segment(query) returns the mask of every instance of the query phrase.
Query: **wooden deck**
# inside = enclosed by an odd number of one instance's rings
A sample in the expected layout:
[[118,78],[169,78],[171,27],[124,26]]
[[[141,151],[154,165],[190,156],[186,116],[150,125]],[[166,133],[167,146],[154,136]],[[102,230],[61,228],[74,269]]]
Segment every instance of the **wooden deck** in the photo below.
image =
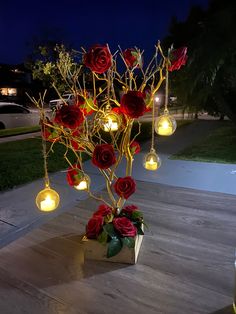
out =
[[233,300],[234,274],[234,253],[236,246],[236,197],[231,195],[203,192],[190,189],[178,188],[138,181],[138,192],[129,200],[143,210],[149,229],[144,237],[137,265],[126,265],[115,263],[84,261],[80,241],[86,222],[98,205],[92,200],[80,202],[78,206],[70,211],[61,215],[0,250],[0,314],[16,314],[20,313],[31,314],[108,314],[112,313],[119,314],[195,314],[232,313],[231,306]]

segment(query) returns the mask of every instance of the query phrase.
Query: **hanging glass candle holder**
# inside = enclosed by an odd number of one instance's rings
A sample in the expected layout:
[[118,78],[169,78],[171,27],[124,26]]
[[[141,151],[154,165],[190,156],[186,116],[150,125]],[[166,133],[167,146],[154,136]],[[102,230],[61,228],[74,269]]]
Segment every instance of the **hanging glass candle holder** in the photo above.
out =
[[161,165],[161,160],[159,156],[156,153],[154,148],[151,148],[150,152],[144,156],[143,165],[145,169],[153,171],[157,170]]
[[172,115],[170,115],[168,110],[166,109],[164,112],[164,114],[158,117],[155,122],[155,130],[157,134],[164,136],[169,136],[173,134],[175,132],[177,125],[176,121]]
[[89,190],[90,184],[91,181],[89,176],[85,174],[84,175],[84,176],[77,185],[74,185],[74,187],[75,189],[80,191]]
[[40,191],[36,197],[36,204],[40,211],[49,212],[54,210],[58,207],[60,200],[59,194],[48,186],[44,189]]
[[103,116],[101,118],[101,125],[102,129],[106,132],[113,132],[118,130],[120,126],[122,121],[120,115],[114,111],[113,111],[109,109],[105,111]]

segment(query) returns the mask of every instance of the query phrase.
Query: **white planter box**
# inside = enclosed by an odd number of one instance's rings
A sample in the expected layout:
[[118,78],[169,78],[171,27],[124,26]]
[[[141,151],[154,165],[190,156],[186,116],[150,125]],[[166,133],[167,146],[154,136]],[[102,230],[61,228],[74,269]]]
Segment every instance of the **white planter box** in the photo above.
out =
[[112,257],[108,258],[106,257],[108,244],[104,245],[100,243],[96,240],[93,240],[89,239],[83,240],[84,252],[84,256],[85,260],[87,259],[103,261],[114,262],[130,264],[136,264],[139,252],[143,238],[143,235],[137,235],[135,238],[135,247],[133,248],[128,248],[127,246],[123,245],[122,250],[116,255]]

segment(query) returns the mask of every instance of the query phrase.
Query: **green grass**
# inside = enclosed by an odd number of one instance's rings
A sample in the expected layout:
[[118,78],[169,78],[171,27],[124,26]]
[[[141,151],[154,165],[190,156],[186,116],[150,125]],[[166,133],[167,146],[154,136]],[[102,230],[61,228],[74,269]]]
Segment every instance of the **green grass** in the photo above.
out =
[[[0,191],[10,189],[18,185],[24,184],[43,177],[44,176],[43,167],[42,147],[41,138],[28,139],[12,142],[0,143],[0,174],[1,172],[0,181]],[[68,168],[68,164],[63,157],[65,150],[64,146],[57,143],[53,147],[54,153],[50,153],[48,159],[48,169],[50,173]],[[143,122],[141,128],[141,132],[137,138],[136,138],[140,143],[151,138],[152,127],[150,122]],[[138,131],[138,124],[135,122],[132,132],[132,138]],[[71,162],[76,161],[72,152],[69,152],[68,157]],[[179,121],[177,123],[182,126],[191,122],[184,120],[183,122]],[[84,160],[88,159],[88,157],[84,155]],[[106,133],[106,137],[108,137],[108,133]]]
[[177,124],[177,128],[183,127],[188,125],[192,123],[193,123],[194,120],[188,119],[190,120],[176,120]]
[[222,127],[215,130],[208,136],[203,140],[197,143],[192,146],[185,149],[172,156],[171,159],[177,159],[199,161],[207,162],[228,163],[236,163],[236,126],[231,123],[232,122],[227,121],[222,123]]
[[[18,185],[24,184],[43,177],[44,176],[41,138],[28,139],[12,142],[0,143],[0,174],[1,172],[0,181],[0,191],[11,189]],[[68,168],[68,164],[63,157],[65,150],[64,146],[57,143],[53,147],[54,153],[50,153],[48,159],[48,171],[51,173]],[[142,141],[151,137],[151,127],[150,123],[145,123],[142,127],[142,134],[140,134],[138,140]],[[73,152],[69,151],[68,153],[68,157],[71,162],[75,162],[76,160]],[[84,154],[84,160],[88,159],[88,156]],[[138,130],[137,124],[134,129]]]
[[40,131],[40,126],[33,126],[29,127],[21,127],[17,128],[7,129],[0,130],[0,137],[5,137],[17,135],[28,133],[30,133]]
[[[21,184],[27,183],[44,176],[43,169],[42,145],[40,138],[35,138],[33,139],[29,139],[18,141],[4,143],[0,144],[0,171],[1,175],[0,180],[0,190],[6,190],[14,187]],[[53,149],[54,153],[49,155],[48,160],[48,171],[51,172],[59,171],[68,167],[68,165],[64,159],[63,155],[65,151],[65,147],[63,145],[55,144]],[[68,155],[73,162],[74,157],[73,157],[72,153]]]

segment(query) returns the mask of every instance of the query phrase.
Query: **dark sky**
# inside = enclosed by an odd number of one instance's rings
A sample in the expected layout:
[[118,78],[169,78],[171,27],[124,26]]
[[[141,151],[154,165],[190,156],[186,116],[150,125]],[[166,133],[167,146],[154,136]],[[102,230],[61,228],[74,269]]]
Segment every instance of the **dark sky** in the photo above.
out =
[[205,8],[207,7],[208,0],[137,0],[106,1],[92,0],[61,0],[53,1],[48,0],[24,1],[15,0],[9,1],[6,0],[1,2],[0,13],[0,63],[18,63],[23,62],[25,58],[30,51],[36,38],[41,38],[46,36],[42,34],[50,34],[51,37],[71,43],[74,48],[79,49],[80,46],[87,48],[95,43],[103,44],[108,42],[113,52],[119,44],[123,49],[134,46],[151,52],[157,40],[163,38],[167,33],[171,17],[175,16],[180,20],[185,20],[192,5],[198,4]]

